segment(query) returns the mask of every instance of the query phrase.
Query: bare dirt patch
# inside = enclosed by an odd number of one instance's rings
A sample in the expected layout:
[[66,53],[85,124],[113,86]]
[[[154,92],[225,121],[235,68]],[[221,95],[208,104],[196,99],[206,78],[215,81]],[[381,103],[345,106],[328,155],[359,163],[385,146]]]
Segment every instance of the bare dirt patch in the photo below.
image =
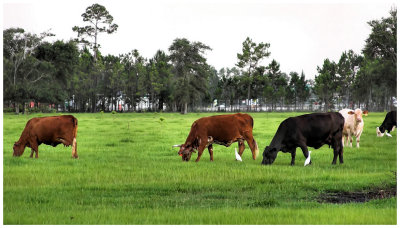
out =
[[383,189],[379,188],[365,191],[345,192],[346,191],[336,192],[327,192],[322,194],[318,197],[317,201],[321,203],[334,203],[338,204],[349,203],[355,202],[360,203],[366,202],[370,200],[377,199],[382,199],[387,198],[394,197],[397,195],[397,191],[396,186],[392,186],[394,187],[390,187]]

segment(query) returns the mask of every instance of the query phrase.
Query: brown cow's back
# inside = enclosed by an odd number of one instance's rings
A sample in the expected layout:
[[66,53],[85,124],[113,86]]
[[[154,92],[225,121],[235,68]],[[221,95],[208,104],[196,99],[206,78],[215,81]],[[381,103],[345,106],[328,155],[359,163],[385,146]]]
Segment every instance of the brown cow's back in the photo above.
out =
[[71,115],[66,115],[62,116],[58,116],[44,117],[36,118],[36,120],[31,123],[31,135],[37,135],[38,141],[46,144],[50,145],[59,138],[63,138],[67,141],[69,145],[71,145],[74,137],[74,130],[77,124],[77,119]]
[[194,127],[197,134],[203,134],[213,136],[215,140],[226,143],[230,142],[233,139],[243,138],[244,131],[252,131],[253,124],[253,120],[250,115],[246,114],[236,113],[238,114],[224,115],[220,115],[200,118],[193,123],[192,128]]

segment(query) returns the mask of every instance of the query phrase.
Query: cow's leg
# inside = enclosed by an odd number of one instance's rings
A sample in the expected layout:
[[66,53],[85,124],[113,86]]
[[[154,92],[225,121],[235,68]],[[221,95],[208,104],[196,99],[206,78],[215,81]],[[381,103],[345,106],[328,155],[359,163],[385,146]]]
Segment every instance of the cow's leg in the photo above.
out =
[[348,137],[350,141],[349,147],[352,147],[353,139],[353,138],[349,133]]
[[296,150],[296,148],[294,148],[293,150],[292,148],[291,155],[292,159],[291,160],[291,166],[294,166],[295,164]]
[[332,165],[335,165],[337,160],[338,155],[338,151],[334,149],[333,148],[334,157],[332,163]]
[[343,136],[347,138],[347,142],[346,145],[350,147],[352,147],[352,134],[350,129],[348,127],[346,130],[346,134],[342,135],[343,138]]
[[359,130],[361,131],[357,134],[356,139],[357,144],[357,148],[359,148],[360,139],[362,132],[362,130]]
[[238,142],[239,154],[241,158],[243,153],[243,152],[245,149],[245,145],[243,140],[239,140]]
[[332,146],[333,148],[334,157],[332,163],[333,165],[336,164],[337,158],[339,156],[340,163],[343,163],[343,146],[340,142],[340,136],[335,136],[333,140]]
[[[204,142],[204,144],[202,142],[201,144],[198,148],[198,156],[196,160],[197,163],[199,161],[202,154],[206,146]],[[205,142],[207,141],[203,141]]]
[[339,159],[341,164],[343,163],[343,147],[339,144],[341,143],[336,143],[336,145],[334,149],[337,150],[337,154],[339,155]]
[[38,146],[39,146],[38,142],[36,138],[34,138],[29,140],[28,139],[29,145],[29,146],[31,149],[31,153],[30,157],[34,156],[33,155],[33,152],[35,152],[35,158],[38,158]]
[[345,136],[343,134],[342,139],[342,145],[345,146]]
[[30,145],[32,150],[35,151],[35,158],[38,158],[38,143],[36,142],[31,142]]
[[210,156],[210,161],[213,161],[213,147],[211,143],[208,147],[208,149]]
[[258,145],[257,144],[253,137],[252,132],[248,131],[244,133],[244,137],[248,144],[252,152],[253,159],[254,161],[257,157],[259,153]]
[[[300,147],[302,151],[305,158],[307,159],[309,157],[309,153],[308,149],[306,145],[301,145]],[[312,163],[310,159],[310,163],[308,164],[311,164]]]
[[31,151],[30,158],[33,158],[33,155],[34,151],[31,147]]

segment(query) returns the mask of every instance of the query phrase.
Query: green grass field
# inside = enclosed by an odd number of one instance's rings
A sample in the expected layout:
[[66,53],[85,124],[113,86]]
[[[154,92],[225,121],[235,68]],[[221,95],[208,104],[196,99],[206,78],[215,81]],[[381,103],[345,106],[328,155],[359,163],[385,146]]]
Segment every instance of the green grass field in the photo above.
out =
[[12,144],[18,140],[28,119],[46,114],[20,115],[4,114],[3,123],[3,214],[4,224],[397,224],[397,197],[373,200],[363,203],[350,203],[342,204],[320,203],[316,200],[323,192],[358,191],[396,186],[397,157],[396,152],[397,129],[392,133],[393,137],[376,138],[375,128],[384,120],[385,113],[371,113],[364,118],[365,124],[359,149],[355,148],[344,147],[344,164],[331,165],[333,157],[332,149],[325,145],[317,150],[311,147],[313,164],[304,168],[305,158],[298,147],[295,167],[290,166],[291,155],[280,152],[273,166],[261,166],[262,154],[265,146],[270,143],[280,122],[288,117],[300,115],[302,113],[251,113],[255,123],[253,133],[260,149],[260,156],[253,161],[247,143],[242,162],[235,161],[234,144],[230,147],[214,145],[214,162],[210,162],[208,151],[204,152],[200,161],[195,163],[198,154],[193,154],[191,161],[185,164],[177,154],[177,148],[172,149],[171,145],[184,143],[194,120],[214,113],[195,113],[184,115],[168,113],[99,114],[74,114],[78,119],[78,160],[71,159],[71,147],[40,145],[38,159],[29,158],[30,148],[20,157],[12,157]]

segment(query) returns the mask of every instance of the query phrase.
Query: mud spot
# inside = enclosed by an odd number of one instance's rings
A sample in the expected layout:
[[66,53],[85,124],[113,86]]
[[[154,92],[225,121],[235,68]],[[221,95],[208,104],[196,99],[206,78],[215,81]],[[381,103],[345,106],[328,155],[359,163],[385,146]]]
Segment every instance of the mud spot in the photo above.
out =
[[394,197],[397,195],[397,191],[396,186],[395,186],[383,189],[379,188],[365,191],[353,192],[327,192],[320,195],[316,200],[320,203],[332,203],[339,204],[356,202],[359,203],[367,202],[367,201],[375,199],[380,199]]

